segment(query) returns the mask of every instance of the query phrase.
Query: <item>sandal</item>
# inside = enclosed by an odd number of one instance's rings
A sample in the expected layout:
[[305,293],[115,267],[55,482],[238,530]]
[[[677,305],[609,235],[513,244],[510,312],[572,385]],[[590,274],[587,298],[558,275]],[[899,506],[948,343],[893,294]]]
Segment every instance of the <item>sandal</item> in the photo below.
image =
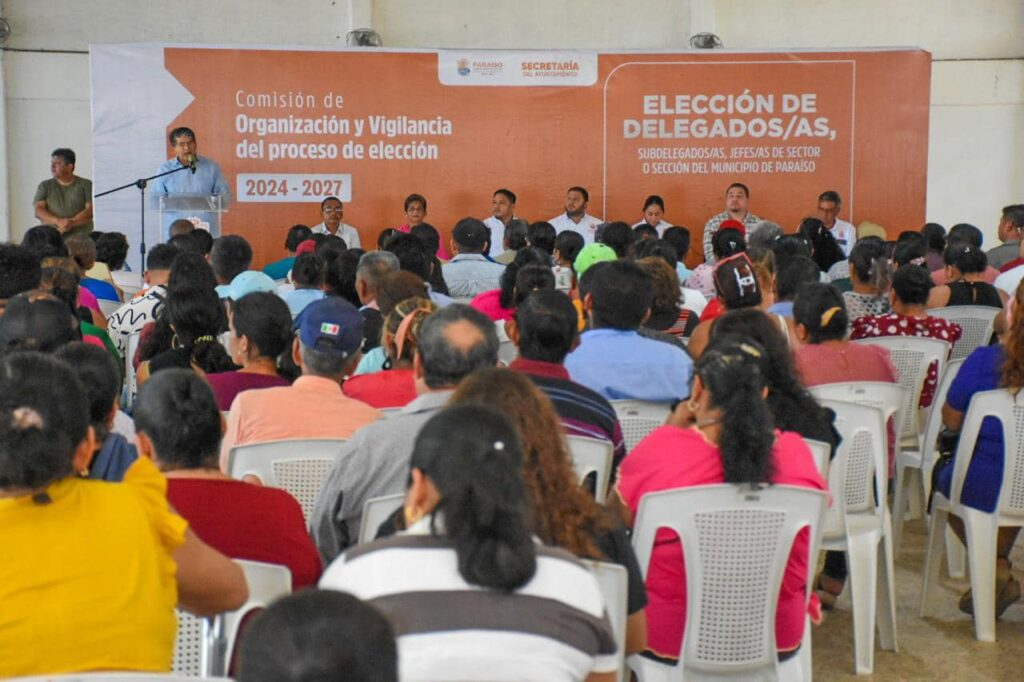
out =
[[[997,619],[1013,604],[1021,598],[1021,585],[1013,576],[1008,567],[1005,571],[998,571],[995,588],[995,615]],[[973,605],[972,592],[970,588],[961,598],[959,604],[959,610],[973,617]]]
[[815,584],[815,590],[818,594],[823,611],[831,611],[834,607],[837,599],[842,592],[845,585],[845,581],[826,575],[823,572],[818,574]]

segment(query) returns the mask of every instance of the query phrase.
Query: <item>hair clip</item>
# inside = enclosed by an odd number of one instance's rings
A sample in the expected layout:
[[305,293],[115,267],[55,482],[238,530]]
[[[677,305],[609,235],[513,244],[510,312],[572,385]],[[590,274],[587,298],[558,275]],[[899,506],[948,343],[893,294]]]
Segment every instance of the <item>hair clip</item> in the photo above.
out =
[[496,451],[503,451],[505,447],[505,445],[503,441],[499,440],[493,443],[493,449]]
[[746,343],[741,343],[739,346],[742,351],[751,356],[755,358],[761,358],[762,356],[761,352],[756,348]]
[[820,318],[821,327],[826,327],[831,321],[836,314],[841,311],[841,307],[835,306],[830,308],[823,312]]
[[12,410],[11,426],[20,429],[37,428],[42,429],[44,426],[43,418],[35,409],[28,407],[19,407]]
[[195,341],[196,344],[204,343],[213,343],[217,341],[217,339],[211,335],[205,335],[198,337]]

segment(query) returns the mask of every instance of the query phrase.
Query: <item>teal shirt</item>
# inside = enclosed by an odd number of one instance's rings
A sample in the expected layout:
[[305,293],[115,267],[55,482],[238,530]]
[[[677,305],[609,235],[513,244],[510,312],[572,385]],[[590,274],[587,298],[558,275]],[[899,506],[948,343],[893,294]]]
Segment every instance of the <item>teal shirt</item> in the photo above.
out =
[[263,268],[263,272],[272,279],[277,280],[284,280],[287,276],[288,272],[292,269],[296,256],[290,256],[267,265]]

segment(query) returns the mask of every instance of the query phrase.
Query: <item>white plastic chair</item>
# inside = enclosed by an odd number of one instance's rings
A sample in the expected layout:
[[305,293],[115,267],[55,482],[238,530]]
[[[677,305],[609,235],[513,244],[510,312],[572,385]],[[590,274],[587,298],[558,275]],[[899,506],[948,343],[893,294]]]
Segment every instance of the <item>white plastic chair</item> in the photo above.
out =
[[928,315],[941,318],[957,324],[961,327],[962,331],[961,337],[954,343],[951,358],[953,360],[961,360],[965,358],[978,347],[988,345],[994,331],[994,322],[1001,309],[988,306],[950,306],[940,308],[928,309]]
[[[678,534],[684,548],[688,607],[679,665],[671,666],[638,656],[628,659],[631,666],[645,682],[654,678],[695,682],[718,680],[775,680],[779,679],[775,626],[777,602],[783,575],[795,536],[803,527],[810,527],[810,557],[815,557],[827,495],[821,491],[781,485],[766,486],[760,489],[726,484],[669,490],[642,496],[633,532],[633,544],[641,570],[646,577],[657,531],[664,527]],[[810,591],[815,561],[808,560],[807,586]]]
[[[976,638],[980,641],[995,642],[995,603],[996,545],[998,527],[1024,526],[1024,396],[1013,396],[1006,388],[974,394],[966,413],[956,453],[949,498],[936,491],[933,500],[933,519],[930,531],[920,609],[920,617],[927,617],[937,584],[949,514],[957,515],[963,522],[967,541],[967,554],[972,595]],[[995,511],[991,514],[961,504],[961,494],[982,422],[987,416],[1001,421],[1004,444],[1003,478]]]
[[609,401],[616,413],[622,430],[626,451],[632,451],[639,442],[651,432],[664,424],[671,411],[670,405],[666,404],[634,400],[614,400]]
[[578,480],[582,484],[591,472],[596,475],[595,500],[599,503],[604,503],[608,489],[614,451],[613,444],[607,441],[576,435],[567,435],[566,439]]
[[123,304],[122,302],[114,300],[102,299],[97,299],[97,302],[102,313],[105,319],[109,319],[111,315],[119,309]]
[[924,512],[931,486],[931,475],[937,458],[936,443],[942,428],[941,406],[945,403],[949,388],[959,369],[963,365],[963,360],[954,360],[947,364],[942,374],[935,395],[931,411],[925,426],[919,450],[901,450],[896,460],[896,478],[892,509],[894,532],[894,544],[897,549],[901,547],[902,529],[908,505]]
[[887,505],[886,423],[881,410],[871,406],[827,400],[821,403],[836,413],[835,425],[843,439],[831,464],[828,481],[833,503],[827,514],[822,535],[821,549],[846,552],[854,629],[855,669],[856,674],[871,674],[873,669],[874,637],[876,621],[881,649],[897,651],[895,601],[895,581],[891,522]]
[[617,648],[617,681],[622,682],[625,676],[625,658],[626,632],[628,616],[628,574],[624,567],[616,563],[588,560],[583,560],[595,577],[605,602],[606,612],[613,631]]
[[804,441],[810,450],[820,475],[827,480],[830,463],[831,444],[817,440],[804,438]]
[[381,524],[385,522],[395,510],[401,507],[404,501],[405,493],[398,493],[368,499],[364,504],[361,524],[357,543],[361,544],[373,541],[377,531]]
[[315,505],[317,496],[346,440],[342,439],[296,439],[263,442],[236,446],[231,449],[227,463],[228,474],[233,478],[241,480],[246,476],[255,476],[266,486],[281,488],[290,493],[301,505],[304,517],[307,521]]
[[890,353],[891,359],[899,374],[899,383],[906,391],[903,405],[901,422],[897,426],[897,433],[900,440],[900,449],[920,450],[920,438],[921,426],[918,407],[922,390],[932,363],[937,363],[937,376],[941,378],[946,361],[950,354],[951,346],[948,342],[932,338],[900,336],[857,339],[858,344],[879,346],[887,349]]
[[291,593],[291,572],[284,566],[244,560],[235,560],[244,572],[248,586],[249,596],[245,604],[237,610],[219,615],[213,618],[201,618],[179,609],[177,613],[179,622],[172,667],[173,672],[191,677],[202,675],[226,675],[241,621],[253,610],[266,608],[273,600]]

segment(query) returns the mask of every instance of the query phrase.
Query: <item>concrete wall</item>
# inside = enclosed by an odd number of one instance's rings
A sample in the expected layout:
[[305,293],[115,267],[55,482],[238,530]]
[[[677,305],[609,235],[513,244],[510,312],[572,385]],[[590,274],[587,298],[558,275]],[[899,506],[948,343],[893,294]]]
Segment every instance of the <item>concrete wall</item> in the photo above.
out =
[[[352,27],[372,24],[389,47],[600,48],[609,49],[684,48],[691,30],[714,30],[729,48],[920,46],[934,53],[927,218],[946,225],[965,220],[979,225],[992,239],[999,206],[1024,200],[1024,165],[1019,152],[1024,145],[1024,0],[858,0],[798,0],[777,3],[758,0],[651,0],[634,4],[610,0],[524,0],[514,3],[495,0],[300,0],[284,3],[273,0],[178,0],[173,6],[153,0],[1,0],[0,11],[14,29],[5,47],[32,49],[86,50],[89,43],[144,41],[318,45],[343,45],[345,33]],[[7,141],[0,151],[0,186],[9,188],[10,203],[0,214],[0,239],[8,222],[15,239],[32,223],[31,197],[37,183],[48,176],[49,151],[58,146],[70,146],[79,153],[79,169],[86,175],[92,164],[87,55],[8,52],[1,53]]]

